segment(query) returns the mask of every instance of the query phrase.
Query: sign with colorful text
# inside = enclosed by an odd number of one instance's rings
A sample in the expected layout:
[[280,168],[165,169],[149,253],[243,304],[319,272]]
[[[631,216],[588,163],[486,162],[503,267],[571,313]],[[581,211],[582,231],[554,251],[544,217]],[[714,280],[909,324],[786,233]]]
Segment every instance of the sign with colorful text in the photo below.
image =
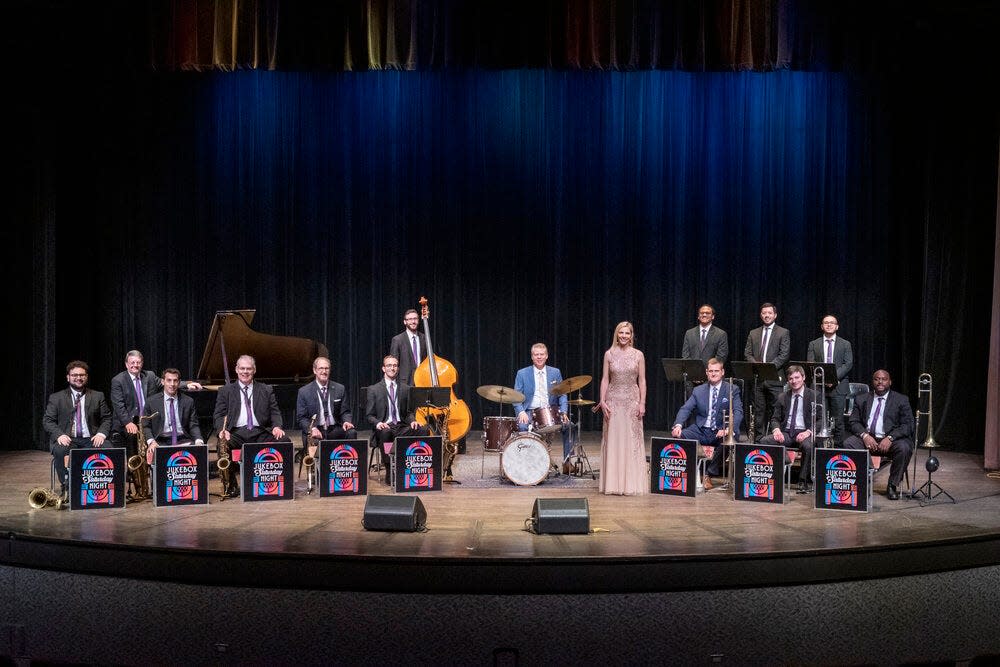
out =
[[737,443],[735,447],[735,500],[781,504],[784,500],[785,447],[781,445],[768,445],[745,443]]
[[351,495],[363,495],[367,494],[368,441],[363,439],[321,440],[317,456],[319,495],[325,497]]
[[871,487],[868,473],[869,465],[869,452],[865,450],[818,448],[815,452],[816,475],[815,484],[815,507],[819,509],[827,509],[866,512],[871,508]]
[[206,445],[197,445],[190,444],[174,446],[157,446],[154,453],[154,504],[158,507],[167,507],[208,504],[208,449]]
[[396,438],[392,455],[395,469],[393,489],[398,492],[427,491],[441,490],[442,480],[443,440],[441,436],[407,436]]
[[241,465],[242,495],[244,501],[249,502],[277,500],[292,500],[294,491],[293,460],[293,446],[291,441],[282,442],[249,443],[242,445]]
[[650,470],[651,492],[655,494],[695,497],[696,486],[698,442],[694,440],[654,437],[651,439],[650,458]]
[[70,451],[69,488],[70,510],[90,509],[124,508],[126,493],[126,448],[101,448],[75,448]]

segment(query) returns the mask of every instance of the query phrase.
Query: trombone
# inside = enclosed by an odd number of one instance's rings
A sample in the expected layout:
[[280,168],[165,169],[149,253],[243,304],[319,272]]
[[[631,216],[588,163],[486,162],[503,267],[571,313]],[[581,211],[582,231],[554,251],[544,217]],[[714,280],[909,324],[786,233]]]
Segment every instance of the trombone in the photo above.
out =
[[811,430],[814,445],[818,446],[817,439],[828,439],[832,437],[833,423],[833,416],[828,418],[826,404],[825,372],[822,366],[814,366],[813,371],[813,380],[812,389],[814,393],[811,415]]
[[[939,446],[934,439],[932,416],[932,374],[924,372],[918,376],[917,407],[915,414],[913,441],[917,440],[919,433],[921,415],[926,416],[927,423],[925,440],[919,444],[919,448],[924,448],[930,450]],[[911,489],[911,497],[917,494],[916,484],[917,466],[916,455],[913,455],[913,471],[912,475],[913,485]],[[926,410],[921,409],[922,399],[926,395]],[[929,457],[933,454],[928,452]]]
[[[723,446],[723,470],[726,481],[722,488],[730,487],[735,495],[735,471],[736,465],[735,446],[737,443],[735,432],[734,415],[734,381],[732,376],[729,377],[729,408],[725,418],[727,432],[719,446]],[[726,462],[729,462],[729,469],[727,473],[725,470]]]

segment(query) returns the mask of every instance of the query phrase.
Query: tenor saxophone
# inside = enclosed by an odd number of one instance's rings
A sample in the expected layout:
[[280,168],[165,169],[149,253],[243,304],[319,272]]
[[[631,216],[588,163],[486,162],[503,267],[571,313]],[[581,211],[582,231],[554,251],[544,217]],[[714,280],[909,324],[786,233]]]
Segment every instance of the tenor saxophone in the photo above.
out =
[[307,476],[307,494],[311,494],[313,487],[313,475],[315,471],[316,457],[309,452],[318,446],[318,441],[311,435],[317,419],[317,415],[315,413],[311,418],[306,438],[306,451],[303,453],[302,462],[306,468]]
[[231,484],[232,471],[230,470],[231,462],[230,454],[231,454],[230,440],[222,438],[221,433],[227,430],[228,415],[225,416],[218,440],[217,455],[217,466],[220,478],[223,484],[223,496],[230,490]]
[[129,458],[127,462],[127,468],[132,474],[133,498],[137,500],[151,497],[150,471],[147,459],[148,451],[148,445],[144,435],[143,422],[151,419],[159,413],[154,413],[150,416],[142,415],[137,418],[137,453]]

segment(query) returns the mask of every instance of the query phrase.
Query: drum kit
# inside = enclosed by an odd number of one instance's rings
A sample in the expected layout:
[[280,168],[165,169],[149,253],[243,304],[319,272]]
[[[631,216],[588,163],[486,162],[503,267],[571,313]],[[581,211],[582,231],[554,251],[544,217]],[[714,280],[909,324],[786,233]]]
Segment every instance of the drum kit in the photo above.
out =
[[[518,430],[516,417],[503,416],[503,405],[524,402],[525,395],[512,388],[496,385],[482,385],[476,391],[483,398],[501,404],[501,416],[485,416],[483,420],[483,462],[481,468],[481,476],[484,470],[485,452],[496,452],[500,454],[500,476],[517,485],[526,486],[537,485],[545,479],[553,466],[549,454],[549,437],[563,428],[562,417],[556,406],[545,406],[530,410],[529,430],[522,432]],[[585,463],[591,474],[596,478],[580,442],[580,420],[579,409],[587,405],[593,405],[594,401],[584,399],[579,396],[567,403],[578,408],[576,430],[573,450],[565,462],[576,457],[575,471],[582,476]],[[549,389],[550,396],[559,396],[580,390],[591,382],[592,377],[588,375],[572,377],[552,385]]]

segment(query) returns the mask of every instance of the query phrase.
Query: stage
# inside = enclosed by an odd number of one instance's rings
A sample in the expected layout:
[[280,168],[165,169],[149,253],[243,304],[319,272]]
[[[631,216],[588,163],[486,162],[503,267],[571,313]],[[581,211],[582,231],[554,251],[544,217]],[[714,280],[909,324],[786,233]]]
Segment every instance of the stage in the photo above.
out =
[[[5,622],[22,631],[23,655],[65,660],[65,655],[38,648],[30,624],[20,625],[15,614],[54,586],[81,590],[111,588],[128,590],[126,607],[173,600],[179,593],[187,599],[203,599],[205,613],[217,613],[216,596],[247,595],[261,604],[244,602],[243,612],[264,619],[279,600],[350,600],[355,612],[372,604],[372,619],[411,618],[414,605],[434,603],[475,615],[488,608],[527,605],[523,622],[557,599],[606,609],[624,601],[662,611],[685,595],[774,600],[830,594],[826,610],[848,608],[863,619],[856,593],[843,597],[854,586],[864,595],[888,587],[899,600],[913,592],[910,582],[919,582],[919,597],[945,584],[947,577],[1000,577],[1000,481],[984,474],[981,456],[937,451],[941,466],[932,479],[957,500],[953,505],[942,495],[930,504],[885,498],[886,469],[876,475],[870,513],[814,510],[811,497],[790,491],[780,507],[735,501],[720,485],[693,498],[603,496],[593,478],[559,475],[534,486],[515,486],[499,478],[499,455],[483,451],[479,432],[468,435],[468,452],[456,458],[455,480],[439,492],[418,494],[428,514],[426,532],[374,532],[361,527],[365,498],[324,498],[305,494],[305,475],[297,481],[294,501],[254,503],[214,498],[208,506],[157,508],[148,500],[128,505],[124,510],[76,511],[28,508],[28,490],[48,485],[50,455],[35,450],[0,454],[0,523],[6,536],[0,566],[16,600]],[[469,645],[458,650],[448,642],[427,644],[427,658],[480,660],[510,645],[519,656],[552,657],[544,646],[559,629],[536,627],[526,635],[469,631]],[[587,498],[592,533],[567,535],[533,534],[524,529],[536,498]],[[973,649],[943,646],[951,652],[969,650],[969,657],[1000,649],[994,639],[972,631]],[[213,644],[204,659],[249,660],[264,654],[239,654]],[[599,433],[584,433],[584,446],[595,469],[599,470]],[[613,647],[580,647],[568,654],[584,659],[615,655]],[[917,487],[926,481],[926,450],[918,451]],[[724,655],[734,651],[729,639],[710,639]],[[390,493],[373,475],[369,480],[370,494]],[[713,649],[691,644],[691,659],[708,656]],[[132,660],[116,646],[101,658]],[[742,607],[712,613],[721,622]],[[841,654],[845,665],[870,654]],[[958,610],[970,610],[960,595],[953,602]],[[958,580],[945,586],[961,591],[969,585]],[[15,630],[11,655],[19,655]],[[164,658],[147,646],[149,659]],[[217,492],[221,485],[213,477],[209,489]],[[918,644],[918,658],[930,655]]]

